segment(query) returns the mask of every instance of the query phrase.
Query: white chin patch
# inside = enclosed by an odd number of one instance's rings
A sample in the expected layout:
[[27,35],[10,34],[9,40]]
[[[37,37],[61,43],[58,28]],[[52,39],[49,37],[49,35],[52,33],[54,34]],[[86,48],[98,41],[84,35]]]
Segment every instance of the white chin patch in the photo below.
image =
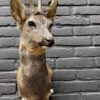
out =
[[46,46],[42,46],[43,49],[48,49],[48,47]]

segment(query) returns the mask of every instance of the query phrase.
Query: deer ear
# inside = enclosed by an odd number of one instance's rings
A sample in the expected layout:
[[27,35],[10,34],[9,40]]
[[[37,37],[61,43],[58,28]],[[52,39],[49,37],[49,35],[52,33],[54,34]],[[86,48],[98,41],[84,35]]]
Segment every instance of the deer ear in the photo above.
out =
[[51,0],[48,5],[48,6],[45,11],[45,13],[46,17],[52,20],[53,20],[56,13],[57,6],[58,4],[58,0]]
[[22,1],[23,0],[10,0],[10,6],[11,14],[17,23],[17,24],[21,25],[19,24],[23,24],[22,23],[25,18],[25,7]]

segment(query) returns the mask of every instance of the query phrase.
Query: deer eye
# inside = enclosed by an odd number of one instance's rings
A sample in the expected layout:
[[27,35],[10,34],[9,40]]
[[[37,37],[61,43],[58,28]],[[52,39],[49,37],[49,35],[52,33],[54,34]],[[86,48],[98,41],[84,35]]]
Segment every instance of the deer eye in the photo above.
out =
[[36,27],[36,25],[33,21],[29,21],[28,24],[29,26]]

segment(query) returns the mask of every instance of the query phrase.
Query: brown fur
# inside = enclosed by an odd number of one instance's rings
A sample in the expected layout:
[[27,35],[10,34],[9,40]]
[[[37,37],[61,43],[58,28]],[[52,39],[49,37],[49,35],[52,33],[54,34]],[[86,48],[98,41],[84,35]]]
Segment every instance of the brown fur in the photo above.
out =
[[[22,55],[21,59],[23,62],[22,61],[18,70],[17,78],[19,93],[20,91],[20,96],[23,96],[24,98],[28,98],[28,100],[48,100],[50,91],[51,87],[52,89],[51,80],[51,69],[46,65],[45,56],[44,54],[43,54],[39,56],[32,56],[29,54],[28,56],[24,55]],[[28,63],[27,61],[28,59]]]
[[[20,45],[19,49],[20,59],[21,60],[20,65],[18,69],[17,78],[18,91],[20,96],[24,98],[21,100],[49,100],[49,96],[51,95],[52,91],[51,92],[52,86],[51,78],[52,74],[52,71],[50,67],[46,64],[45,50],[48,46],[47,45],[48,42],[45,42],[45,40],[49,39],[53,39],[53,37],[50,30],[51,30],[51,28],[50,26],[53,22],[53,20],[52,20],[55,14],[57,5],[57,0],[52,0],[51,4],[49,7],[52,5],[52,8],[48,9],[45,14],[43,13],[38,12],[36,13],[32,13],[28,16],[25,15],[25,10],[21,0],[11,0],[10,3],[10,5],[11,13],[20,29]],[[36,26],[29,26],[29,24],[28,24],[30,21],[35,23]],[[50,12],[50,16],[48,18],[48,16]],[[52,16],[51,14],[52,12]]]

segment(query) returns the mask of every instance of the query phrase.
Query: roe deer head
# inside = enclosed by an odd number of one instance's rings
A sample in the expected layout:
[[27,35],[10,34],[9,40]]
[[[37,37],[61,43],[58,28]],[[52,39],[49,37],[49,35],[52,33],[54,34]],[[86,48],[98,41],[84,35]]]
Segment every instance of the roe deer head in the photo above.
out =
[[45,10],[42,10],[42,1],[40,0],[38,0],[38,9],[36,10],[33,4],[32,0],[29,0],[30,8],[31,13],[28,15],[25,14],[25,6],[22,1],[23,0],[10,0],[10,6],[11,14],[15,20],[20,30],[20,45],[19,43],[20,49],[19,51],[20,55],[20,65],[18,69],[17,78],[18,91],[20,96],[23,97],[23,100],[48,100],[50,95],[52,92],[52,85],[51,78],[52,72],[51,70],[46,63],[46,61],[45,52],[46,48],[50,47],[54,44],[54,40],[52,35],[51,32],[51,28],[53,24],[53,20],[56,12],[57,4],[57,0],[51,0],[48,6]]

